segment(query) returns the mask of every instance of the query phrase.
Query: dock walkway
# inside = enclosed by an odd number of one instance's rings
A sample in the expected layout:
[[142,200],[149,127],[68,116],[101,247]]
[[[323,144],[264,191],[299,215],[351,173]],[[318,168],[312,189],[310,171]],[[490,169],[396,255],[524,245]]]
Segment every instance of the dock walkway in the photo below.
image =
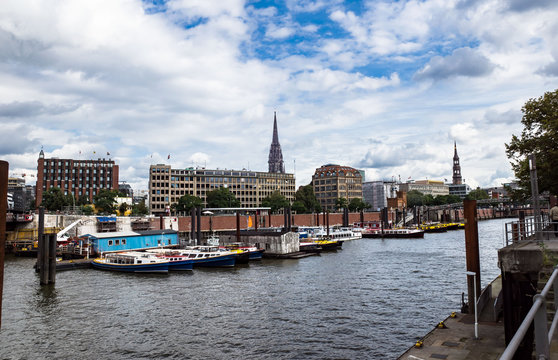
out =
[[401,356],[397,359],[404,360],[417,360],[436,359],[459,360],[487,360],[498,359],[505,349],[504,327],[502,322],[479,322],[478,329],[479,339],[475,339],[475,335],[474,324],[475,320],[473,314],[456,314],[455,318],[449,317],[444,321],[446,328],[440,328],[436,327],[422,339],[422,347],[413,347],[408,350]]

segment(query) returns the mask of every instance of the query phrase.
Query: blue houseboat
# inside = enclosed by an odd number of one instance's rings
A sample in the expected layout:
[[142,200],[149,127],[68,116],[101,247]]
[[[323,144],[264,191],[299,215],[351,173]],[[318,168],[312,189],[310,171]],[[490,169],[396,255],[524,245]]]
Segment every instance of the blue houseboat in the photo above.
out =
[[175,247],[179,245],[178,232],[174,230],[166,229],[162,230],[155,230],[132,232],[134,231],[120,232],[106,232],[85,234],[80,238],[88,239],[93,253],[97,254],[113,252],[118,252],[136,250],[142,250],[166,247]]

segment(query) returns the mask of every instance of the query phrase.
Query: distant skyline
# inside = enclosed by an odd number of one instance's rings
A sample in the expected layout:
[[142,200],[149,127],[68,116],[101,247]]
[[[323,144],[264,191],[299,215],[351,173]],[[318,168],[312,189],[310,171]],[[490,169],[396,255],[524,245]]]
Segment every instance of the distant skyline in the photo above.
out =
[[26,174],[27,183],[34,183],[39,151],[43,148],[46,157],[85,159],[111,157],[120,167],[120,178],[137,190],[148,189],[149,164],[166,163],[177,169],[195,166],[266,171],[273,130],[273,115],[275,110],[286,173],[295,173],[297,186],[309,184],[315,169],[330,162],[365,170],[367,181],[396,178],[451,180],[454,144],[456,140],[463,180],[472,187],[499,186],[514,179],[503,145],[521,133],[521,108],[526,101],[558,88],[558,4],[552,0],[442,0],[389,1],[291,0],[280,1],[140,0],[3,0],[0,15],[0,159],[10,162],[10,175]]

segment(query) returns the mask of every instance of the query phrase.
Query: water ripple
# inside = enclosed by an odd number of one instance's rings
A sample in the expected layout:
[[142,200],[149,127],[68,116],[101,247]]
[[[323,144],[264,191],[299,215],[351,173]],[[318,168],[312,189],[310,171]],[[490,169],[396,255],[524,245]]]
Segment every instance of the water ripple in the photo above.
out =
[[[186,359],[225,359],[236,358],[259,359],[394,359],[450,313],[460,308],[461,292],[466,291],[464,235],[463,230],[442,234],[427,234],[423,240],[390,239],[382,240],[366,239],[344,243],[344,250],[299,260],[267,260],[234,269],[199,269],[190,274],[148,275],[121,274],[90,270],[59,272],[55,286],[40,287],[38,276],[32,270],[34,259],[6,257],[2,327],[0,339],[0,359]],[[502,221],[480,222],[482,278],[483,286],[498,275],[497,250],[501,246]]]

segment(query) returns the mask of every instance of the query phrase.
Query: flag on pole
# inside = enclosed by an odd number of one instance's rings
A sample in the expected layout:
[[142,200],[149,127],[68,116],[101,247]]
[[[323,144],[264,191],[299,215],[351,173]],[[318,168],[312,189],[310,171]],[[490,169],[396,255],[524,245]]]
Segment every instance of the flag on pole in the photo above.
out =
[[168,159],[170,159],[170,153],[168,156]]
[[110,154],[111,153],[107,152],[107,156],[110,156]]

